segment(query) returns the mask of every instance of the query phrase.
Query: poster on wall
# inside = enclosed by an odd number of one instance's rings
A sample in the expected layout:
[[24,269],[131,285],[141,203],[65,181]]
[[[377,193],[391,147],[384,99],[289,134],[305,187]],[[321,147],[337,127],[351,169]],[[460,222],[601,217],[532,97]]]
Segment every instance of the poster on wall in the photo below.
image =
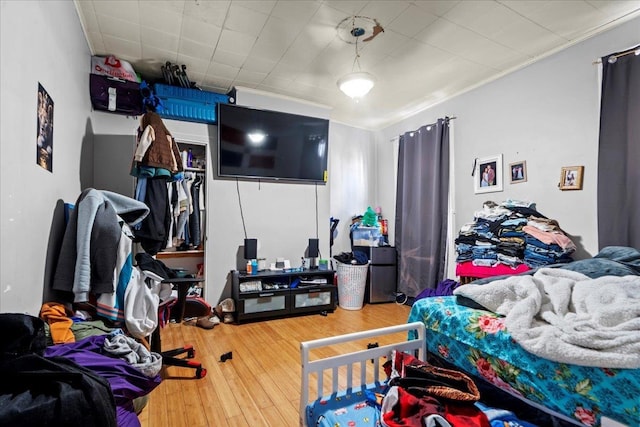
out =
[[53,120],[54,102],[42,85],[38,82],[38,95],[37,118],[37,136],[36,159],[36,163],[50,172],[52,172],[53,148]]

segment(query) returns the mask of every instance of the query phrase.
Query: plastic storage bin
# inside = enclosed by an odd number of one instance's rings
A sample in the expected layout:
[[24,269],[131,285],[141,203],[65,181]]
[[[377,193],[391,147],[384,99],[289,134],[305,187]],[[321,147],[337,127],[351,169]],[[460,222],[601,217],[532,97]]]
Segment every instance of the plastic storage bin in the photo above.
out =
[[346,264],[337,262],[337,282],[339,307],[348,310],[360,310],[363,306],[367,275],[369,267],[369,264],[360,265]]
[[154,84],[154,93],[161,99],[164,109],[158,114],[164,118],[194,122],[212,124],[217,124],[217,116],[216,105],[219,103],[230,103],[230,98],[228,95],[188,88],[159,84]]
[[378,247],[382,235],[379,228],[375,227],[359,227],[353,230],[352,235],[352,246],[361,246]]

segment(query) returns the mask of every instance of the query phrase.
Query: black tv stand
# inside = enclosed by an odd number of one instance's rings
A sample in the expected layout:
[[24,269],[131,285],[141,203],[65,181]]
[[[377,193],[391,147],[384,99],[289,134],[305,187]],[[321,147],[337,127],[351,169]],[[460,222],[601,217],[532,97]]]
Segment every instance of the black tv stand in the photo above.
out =
[[236,319],[237,323],[303,314],[333,312],[336,306],[337,296],[337,290],[334,281],[335,272],[331,270],[321,270],[316,268],[299,271],[262,271],[255,274],[248,274],[243,271],[232,271],[232,291],[236,306]]

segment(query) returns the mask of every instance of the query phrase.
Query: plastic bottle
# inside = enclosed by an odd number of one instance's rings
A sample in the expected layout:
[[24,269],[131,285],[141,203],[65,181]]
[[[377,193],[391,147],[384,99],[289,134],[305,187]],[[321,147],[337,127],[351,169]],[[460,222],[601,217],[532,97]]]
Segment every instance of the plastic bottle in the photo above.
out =
[[246,266],[246,271],[247,275],[251,275],[252,273],[252,264],[251,260],[248,260]]
[[251,274],[253,275],[257,275],[258,271],[258,263],[257,259],[253,259],[251,262]]
[[193,156],[192,149],[190,148],[188,149],[187,158],[187,167],[193,167]]

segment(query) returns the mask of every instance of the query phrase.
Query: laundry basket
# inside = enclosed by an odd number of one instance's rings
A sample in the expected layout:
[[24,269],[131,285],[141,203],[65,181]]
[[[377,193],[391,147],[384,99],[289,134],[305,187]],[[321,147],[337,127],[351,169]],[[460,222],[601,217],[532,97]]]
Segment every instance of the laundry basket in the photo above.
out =
[[358,310],[362,309],[363,305],[366,283],[368,268],[368,264],[358,265],[352,264],[348,264],[337,262],[337,283],[339,307],[348,310]]

